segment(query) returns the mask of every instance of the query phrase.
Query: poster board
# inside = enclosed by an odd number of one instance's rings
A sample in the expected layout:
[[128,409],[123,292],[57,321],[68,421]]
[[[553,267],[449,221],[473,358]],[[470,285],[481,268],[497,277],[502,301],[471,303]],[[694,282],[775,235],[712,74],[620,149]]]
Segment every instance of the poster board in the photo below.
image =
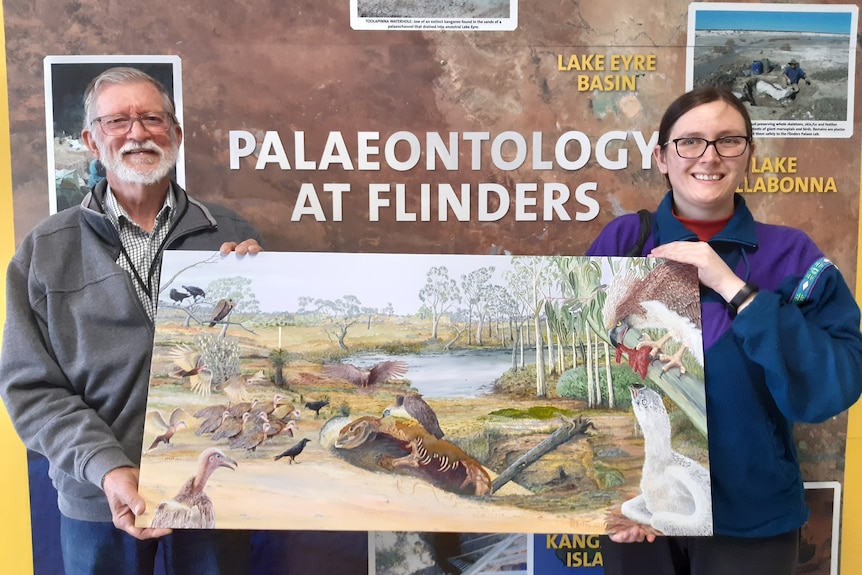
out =
[[[165,253],[147,411],[151,425],[144,440],[139,488],[148,506],[138,525],[242,529],[397,530],[540,532],[552,525],[565,532],[601,533],[640,523],[659,532],[712,534],[697,276],[695,268],[657,259],[465,255],[263,253],[248,257],[179,250]],[[683,457],[696,492],[681,485],[670,502],[645,504],[640,469],[671,468]],[[535,347],[535,330],[551,330],[556,345]],[[690,456],[675,452],[661,426],[685,430],[673,441]],[[186,501],[207,500],[199,512],[179,513]],[[675,522],[652,520],[670,509],[678,509]],[[545,380],[545,368],[561,377],[553,389]],[[586,342],[587,353],[579,361],[573,352]],[[672,397],[692,398],[684,410]],[[276,375],[276,359],[287,375]],[[507,377],[520,382],[507,388]]]
[[[231,205],[264,229],[273,249],[445,250],[472,253],[512,250],[579,251],[611,216],[654,204],[663,191],[661,179],[649,174],[649,158],[633,159],[621,170],[594,170],[598,184],[600,212],[592,224],[469,223],[465,221],[414,226],[403,234],[397,224],[361,226],[361,213],[334,227],[320,222],[285,225],[290,216],[275,205],[289,205],[300,177],[229,171],[226,151],[228,129],[273,128],[272,114],[294,118],[293,125],[303,127],[303,118],[325,119],[327,126],[352,126],[353,119],[388,114],[387,126],[464,126],[482,110],[481,123],[495,125],[501,114],[525,133],[557,123],[599,135],[596,121],[625,130],[647,130],[658,124],[656,115],[684,86],[689,2],[626,2],[610,13],[599,5],[568,12],[551,3],[537,3],[521,13],[515,34],[493,36],[483,31],[479,44],[468,34],[405,35],[398,31],[350,33],[350,12],[344,3],[320,2],[313,11],[266,2],[205,9],[166,5],[149,15],[133,14],[120,6],[107,12],[97,3],[40,3],[4,1],[10,113],[9,150],[11,169],[9,231],[15,230],[15,244],[50,211],[46,195],[44,105],[42,60],[45,54],[175,54],[183,60],[187,85],[193,85],[188,118],[191,179],[198,197]],[[845,239],[858,236],[859,119],[853,118],[854,134],[841,143],[822,138],[758,138],[759,157],[771,159],[758,181],[743,192],[758,219],[804,228],[837,263],[851,284],[858,268],[856,243]],[[800,426],[800,458],[805,478],[844,480],[845,415],[824,426]],[[581,76],[588,80],[606,72],[565,69],[558,62],[617,53],[655,55],[655,68],[638,78],[637,93],[627,89],[579,90]],[[853,489],[859,469],[859,424],[851,425],[847,469],[848,502],[854,510],[859,501]],[[810,182],[812,178],[833,183],[823,193],[780,188],[779,181]],[[135,37],[116,33],[133,21],[150,32]],[[849,513],[844,530],[857,529],[856,513]],[[829,5],[793,3],[793,8],[818,10]],[[423,74],[431,60],[443,79]],[[857,558],[852,548],[846,548],[845,567]],[[259,192],[275,183],[277,189],[269,198]],[[816,451],[825,446],[830,451],[826,462]],[[849,82],[855,102],[858,80]],[[161,15],[167,10],[178,17],[166,21]],[[513,176],[526,182],[529,172]],[[401,100],[388,94],[412,94]],[[384,78],[386,91],[375,89]],[[18,442],[10,429],[7,440]]]

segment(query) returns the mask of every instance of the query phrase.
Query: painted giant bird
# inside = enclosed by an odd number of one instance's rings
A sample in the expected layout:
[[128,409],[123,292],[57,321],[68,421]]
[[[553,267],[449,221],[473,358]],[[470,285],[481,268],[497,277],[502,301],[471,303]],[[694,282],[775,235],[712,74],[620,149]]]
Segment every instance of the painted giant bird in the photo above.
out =
[[383,417],[388,416],[403,417],[417,421],[424,427],[426,431],[438,439],[442,438],[444,434],[439,424],[438,418],[432,408],[425,401],[420,394],[409,394],[407,395],[397,395],[395,404],[388,407],[383,411]]
[[215,470],[221,467],[236,469],[238,463],[216,448],[210,448],[203,451],[198,458],[198,465],[196,474],[187,480],[178,493],[173,499],[160,503],[156,509],[151,524],[151,528],[170,528],[213,529],[215,525],[215,517],[213,505],[211,500],[204,491],[208,479]]
[[684,373],[681,360],[686,349],[692,354],[699,364],[703,366],[703,356],[700,313],[699,286],[697,272],[694,266],[671,261],[663,261],[642,278],[631,270],[615,277],[608,288],[607,297],[602,311],[604,323],[612,343],[616,347],[624,346],[626,334],[630,328],[645,329],[667,329],[666,334],[654,343],[645,334],[635,349],[649,347],[654,350],[649,355],[656,356],[668,340],[675,339],[682,347],[672,356],[660,355],[659,359],[666,361],[663,372],[676,365]]
[[213,310],[209,324],[209,327],[214,327],[219,322],[225,319],[231,312],[235,305],[235,301],[232,299],[221,299],[216,305]]
[[328,377],[344,379],[361,388],[368,388],[392,378],[403,376],[407,371],[408,367],[406,362],[402,361],[384,361],[376,364],[371,369],[363,369],[346,363],[328,364],[323,367],[323,374]]

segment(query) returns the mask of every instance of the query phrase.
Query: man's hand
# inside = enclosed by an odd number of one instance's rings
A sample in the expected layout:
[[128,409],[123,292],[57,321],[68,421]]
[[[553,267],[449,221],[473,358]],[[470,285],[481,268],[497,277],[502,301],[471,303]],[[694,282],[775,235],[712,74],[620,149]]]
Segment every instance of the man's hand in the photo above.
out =
[[226,242],[221,245],[220,250],[222,254],[227,255],[234,251],[238,255],[255,254],[264,250],[255,239],[248,239],[240,243],[234,242]]
[[810,85],[811,84],[810,80],[806,79],[806,81],[805,79],[806,85]]
[[102,487],[106,495],[111,511],[114,526],[138,539],[147,539],[161,537],[170,533],[172,529],[161,529],[139,528],[135,526],[135,517],[143,513],[146,508],[145,500],[138,494],[139,469],[125,467],[113,469],[104,476]]

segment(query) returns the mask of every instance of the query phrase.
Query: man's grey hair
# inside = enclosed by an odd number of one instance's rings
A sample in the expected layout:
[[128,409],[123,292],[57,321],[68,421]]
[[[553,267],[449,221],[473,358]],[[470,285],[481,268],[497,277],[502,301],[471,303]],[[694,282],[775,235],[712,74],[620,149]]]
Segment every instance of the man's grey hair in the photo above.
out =
[[154,86],[159,92],[163,101],[164,111],[168,112],[175,117],[175,108],[170,94],[161,82],[148,74],[136,68],[128,67],[114,67],[103,72],[91,81],[84,94],[84,129],[88,129],[95,117],[96,101],[100,89],[105,85],[120,84],[128,84],[146,82]]

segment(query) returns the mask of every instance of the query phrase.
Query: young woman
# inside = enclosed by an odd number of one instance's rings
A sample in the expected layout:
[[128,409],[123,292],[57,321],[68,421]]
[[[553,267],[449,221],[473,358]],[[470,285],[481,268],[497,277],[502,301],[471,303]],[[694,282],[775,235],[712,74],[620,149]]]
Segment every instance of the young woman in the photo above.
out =
[[[686,93],[671,104],[662,118],[653,159],[672,187],[653,214],[651,232],[641,254],[696,265],[700,279],[714,525],[715,537],[653,537],[637,527],[613,534],[602,542],[605,574],[789,575],[796,569],[799,530],[808,517],[792,432],[794,421],[820,422],[848,408],[862,393],[862,339],[859,308],[841,275],[806,234],[796,229],[756,222],[736,189],[744,177],[754,151],[751,120],[745,107],[731,92],[706,87]],[[612,220],[588,250],[588,255],[622,256],[636,243],[641,221],[635,213]]]

